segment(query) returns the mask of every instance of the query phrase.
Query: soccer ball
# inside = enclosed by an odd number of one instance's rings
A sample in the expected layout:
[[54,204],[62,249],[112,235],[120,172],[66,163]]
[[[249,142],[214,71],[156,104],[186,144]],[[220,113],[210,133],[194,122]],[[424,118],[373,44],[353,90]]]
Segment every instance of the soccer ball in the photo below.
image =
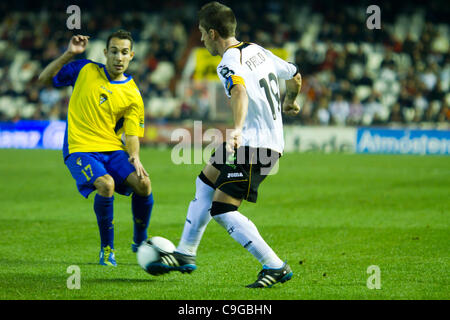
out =
[[176,249],[175,245],[169,240],[165,238],[157,236],[154,236],[141,243],[142,244],[138,247],[137,254],[137,259],[138,263],[144,270],[148,272],[147,269],[150,264],[159,260],[160,256],[160,252],[171,253]]

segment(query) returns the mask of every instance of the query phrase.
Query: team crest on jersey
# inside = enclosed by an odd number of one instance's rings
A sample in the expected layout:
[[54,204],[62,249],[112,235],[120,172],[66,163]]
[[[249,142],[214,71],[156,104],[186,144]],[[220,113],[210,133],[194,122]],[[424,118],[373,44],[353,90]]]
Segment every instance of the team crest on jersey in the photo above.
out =
[[82,166],[81,158],[77,158],[76,163],[77,165]]
[[230,76],[235,74],[235,72],[227,67],[222,67],[221,71],[220,69],[220,74],[225,78],[231,77]]
[[107,95],[102,93],[101,95],[100,93],[100,105],[105,102],[108,98],[107,99]]

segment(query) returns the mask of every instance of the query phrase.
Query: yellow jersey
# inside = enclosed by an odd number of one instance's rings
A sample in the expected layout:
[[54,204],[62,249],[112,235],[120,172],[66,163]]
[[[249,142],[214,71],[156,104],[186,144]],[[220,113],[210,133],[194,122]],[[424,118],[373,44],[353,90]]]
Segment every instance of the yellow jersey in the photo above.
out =
[[53,78],[53,87],[73,86],[73,91],[69,102],[66,131],[64,141],[63,150],[64,160],[70,154],[76,152],[103,152],[121,150],[126,150],[121,138],[122,134],[142,137],[144,133],[144,104],[138,88],[131,76],[126,74],[126,80],[112,81],[107,71],[105,65],[85,59],[80,59],[65,65]]

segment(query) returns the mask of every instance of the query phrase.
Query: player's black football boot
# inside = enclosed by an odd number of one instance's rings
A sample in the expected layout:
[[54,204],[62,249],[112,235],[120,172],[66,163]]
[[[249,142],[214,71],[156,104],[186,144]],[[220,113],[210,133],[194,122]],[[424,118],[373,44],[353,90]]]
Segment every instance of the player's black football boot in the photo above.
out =
[[270,288],[275,284],[279,282],[283,283],[291,279],[293,275],[293,273],[289,265],[285,262],[281,268],[277,269],[271,269],[264,265],[263,268],[258,274],[258,279],[253,283],[246,286],[248,288]]
[[193,272],[197,268],[195,264],[195,256],[191,256],[182,254],[177,252],[169,253],[164,252],[160,252],[160,258],[159,260],[148,265],[147,272],[153,275],[159,275],[167,273],[173,271],[179,271],[183,273],[189,273]]

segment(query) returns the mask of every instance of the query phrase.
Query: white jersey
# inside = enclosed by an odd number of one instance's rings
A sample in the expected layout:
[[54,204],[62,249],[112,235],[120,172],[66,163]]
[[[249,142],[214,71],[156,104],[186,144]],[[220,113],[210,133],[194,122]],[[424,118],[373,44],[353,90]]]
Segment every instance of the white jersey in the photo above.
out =
[[240,42],[241,43],[226,50],[218,67],[217,72],[221,81],[224,86],[227,96],[231,98],[230,91],[235,84],[241,84],[245,86],[248,97],[248,110],[242,133],[242,145],[258,148],[267,148],[282,153],[284,148],[283,126],[282,122],[281,105],[281,100],[278,79],[288,80],[293,78],[298,71],[296,66],[281,59],[269,51],[256,44]]

